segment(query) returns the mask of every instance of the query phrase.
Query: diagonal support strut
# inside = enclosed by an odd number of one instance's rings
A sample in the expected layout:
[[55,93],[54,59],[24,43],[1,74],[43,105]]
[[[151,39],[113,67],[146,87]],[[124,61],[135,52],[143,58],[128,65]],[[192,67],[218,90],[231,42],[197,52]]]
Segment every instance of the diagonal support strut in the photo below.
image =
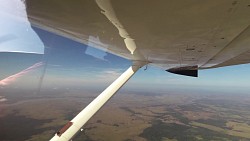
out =
[[138,69],[145,65],[145,62],[134,62],[134,64],[130,67],[118,78],[107,88],[97,97],[86,107],[74,118],[69,122],[58,132],[55,135],[50,141],[68,141],[72,139],[80,130],[89,119],[114,95],[135,73]]

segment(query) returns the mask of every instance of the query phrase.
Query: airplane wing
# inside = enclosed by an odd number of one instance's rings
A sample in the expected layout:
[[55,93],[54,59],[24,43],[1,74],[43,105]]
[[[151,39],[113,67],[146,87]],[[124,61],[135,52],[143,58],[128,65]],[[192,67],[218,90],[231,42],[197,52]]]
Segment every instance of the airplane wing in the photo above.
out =
[[[219,67],[248,63],[250,62],[250,26],[250,0],[206,0],[202,1],[198,0],[185,1],[181,0],[159,0],[155,1],[149,0],[131,0],[127,1],[121,0],[76,0],[72,1],[66,0],[26,0],[26,9],[28,18],[32,25],[72,39],[85,44],[90,43],[95,47],[103,50],[131,60],[136,60],[147,61],[151,64],[162,68],[166,70],[179,69],[183,70],[191,68],[203,69]],[[89,40],[92,37],[99,38],[98,42],[94,40]]]

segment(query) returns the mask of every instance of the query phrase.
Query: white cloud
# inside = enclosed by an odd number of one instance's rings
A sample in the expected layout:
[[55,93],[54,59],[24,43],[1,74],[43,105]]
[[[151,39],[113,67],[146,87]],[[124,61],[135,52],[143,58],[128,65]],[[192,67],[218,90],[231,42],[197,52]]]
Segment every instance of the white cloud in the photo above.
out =
[[122,73],[123,72],[119,69],[110,69],[108,70],[104,70],[98,73],[97,75],[97,79],[100,78],[98,79],[113,80],[119,77]]
[[0,102],[4,102],[8,100],[2,96],[0,96]]

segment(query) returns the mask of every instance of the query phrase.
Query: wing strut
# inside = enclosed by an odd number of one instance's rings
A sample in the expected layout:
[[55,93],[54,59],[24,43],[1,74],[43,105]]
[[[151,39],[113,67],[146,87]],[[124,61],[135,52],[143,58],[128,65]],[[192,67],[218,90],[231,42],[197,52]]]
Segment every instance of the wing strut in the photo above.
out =
[[137,62],[130,67],[118,78],[107,88],[97,97],[86,107],[74,118],[69,122],[59,131],[55,134],[55,136],[49,141],[68,141],[72,139],[77,132],[81,130],[82,126],[102,107],[124,84],[129,80],[138,69],[142,67],[145,63]]

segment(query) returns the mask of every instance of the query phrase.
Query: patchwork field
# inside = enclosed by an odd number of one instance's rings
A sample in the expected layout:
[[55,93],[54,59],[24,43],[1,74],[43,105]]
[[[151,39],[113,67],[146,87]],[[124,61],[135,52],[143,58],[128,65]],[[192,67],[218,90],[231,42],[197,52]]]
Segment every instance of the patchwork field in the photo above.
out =
[[[194,93],[188,92],[177,92],[173,91],[158,93],[149,93],[122,91],[114,97],[83,127],[84,130],[78,134],[74,141],[159,141],[181,141],[185,140],[192,141],[208,141],[212,140],[223,141],[246,141],[250,140],[250,95],[236,94],[220,94],[205,92],[198,92]],[[71,91],[47,91],[39,95],[28,93],[16,95],[22,91],[8,93],[7,101],[0,103],[0,141],[11,141],[24,140],[29,141],[48,140],[52,137],[54,133],[70,120],[96,96],[93,92]]]

